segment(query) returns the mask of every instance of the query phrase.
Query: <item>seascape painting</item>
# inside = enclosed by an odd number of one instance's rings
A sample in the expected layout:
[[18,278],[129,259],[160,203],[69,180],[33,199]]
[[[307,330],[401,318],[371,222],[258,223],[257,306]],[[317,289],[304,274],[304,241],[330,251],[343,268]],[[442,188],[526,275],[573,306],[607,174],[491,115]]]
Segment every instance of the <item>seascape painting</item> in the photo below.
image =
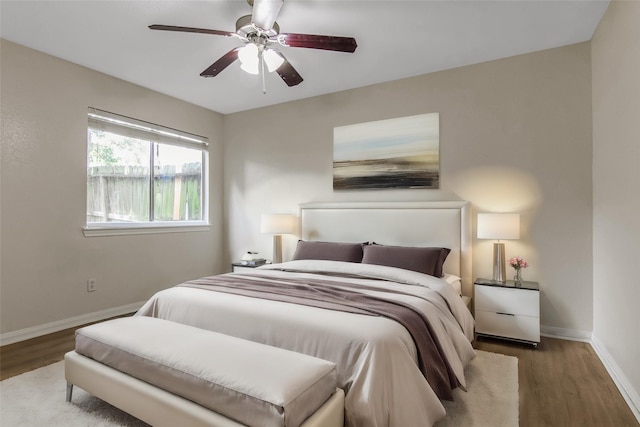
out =
[[435,189],[439,188],[439,113],[426,114],[344,126],[334,128],[333,190],[352,189],[409,188],[426,188]]

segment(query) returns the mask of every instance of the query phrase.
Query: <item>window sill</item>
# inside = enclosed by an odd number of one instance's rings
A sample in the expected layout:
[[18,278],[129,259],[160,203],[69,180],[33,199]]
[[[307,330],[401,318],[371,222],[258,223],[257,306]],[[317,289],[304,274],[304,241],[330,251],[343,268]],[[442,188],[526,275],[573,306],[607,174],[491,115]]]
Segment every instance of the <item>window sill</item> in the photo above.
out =
[[198,232],[210,231],[212,226],[204,222],[195,222],[175,224],[173,223],[160,223],[159,222],[146,224],[128,224],[124,225],[120,223],[116,224],[106,224],[86,226],[83,230],[84,237],[120,236],[125,235],[137,235],[152,234],[175,233]]

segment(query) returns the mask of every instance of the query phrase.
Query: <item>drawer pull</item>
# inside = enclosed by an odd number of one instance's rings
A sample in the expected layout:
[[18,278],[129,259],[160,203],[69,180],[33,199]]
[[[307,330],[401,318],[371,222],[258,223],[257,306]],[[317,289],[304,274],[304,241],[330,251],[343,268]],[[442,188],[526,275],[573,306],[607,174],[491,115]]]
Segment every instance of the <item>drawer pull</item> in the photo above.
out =
[[496,314],[503,315],[511,316],[515,316],[515,314],[501,312],[497,312]]

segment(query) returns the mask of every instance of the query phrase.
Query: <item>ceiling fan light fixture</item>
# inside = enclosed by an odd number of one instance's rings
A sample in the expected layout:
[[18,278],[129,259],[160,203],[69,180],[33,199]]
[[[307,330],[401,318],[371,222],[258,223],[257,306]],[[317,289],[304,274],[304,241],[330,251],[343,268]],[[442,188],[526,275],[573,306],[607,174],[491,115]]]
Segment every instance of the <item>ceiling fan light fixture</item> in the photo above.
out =
[[243,63],[241,65],[241,69],[250,74],[256,75],[260,73],[259,72],[258,63],[253,64],[249,64]]
[[265,49],[263,56],[265,62],[267,66],[269,72],[272,72],[278,69],[284,62],[284,58],[276,51],[272,49]]
[[255,62],[257,65],[258,59],[258,46],[253,43],[248,43],[238,51],[238,56],[239,60],[243,63],[251,63]]
[[259,74],[259,61],[258,54],[259,48],[253,43],[249,43],[238,51],[238,58],[241,63],[241,69],[251,74]]

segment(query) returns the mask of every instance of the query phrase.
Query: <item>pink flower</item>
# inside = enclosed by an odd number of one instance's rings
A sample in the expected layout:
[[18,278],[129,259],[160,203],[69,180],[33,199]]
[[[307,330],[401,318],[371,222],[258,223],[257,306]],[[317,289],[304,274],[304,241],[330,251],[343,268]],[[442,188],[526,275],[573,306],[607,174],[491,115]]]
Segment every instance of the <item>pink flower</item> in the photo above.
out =
[[512,257],[508,262],[509,262],[510,266],[517,270],[519,270],[522,268],[527,268],[529,264],[528,263],[528,262],[521,257],[517,256],[516,257]]

